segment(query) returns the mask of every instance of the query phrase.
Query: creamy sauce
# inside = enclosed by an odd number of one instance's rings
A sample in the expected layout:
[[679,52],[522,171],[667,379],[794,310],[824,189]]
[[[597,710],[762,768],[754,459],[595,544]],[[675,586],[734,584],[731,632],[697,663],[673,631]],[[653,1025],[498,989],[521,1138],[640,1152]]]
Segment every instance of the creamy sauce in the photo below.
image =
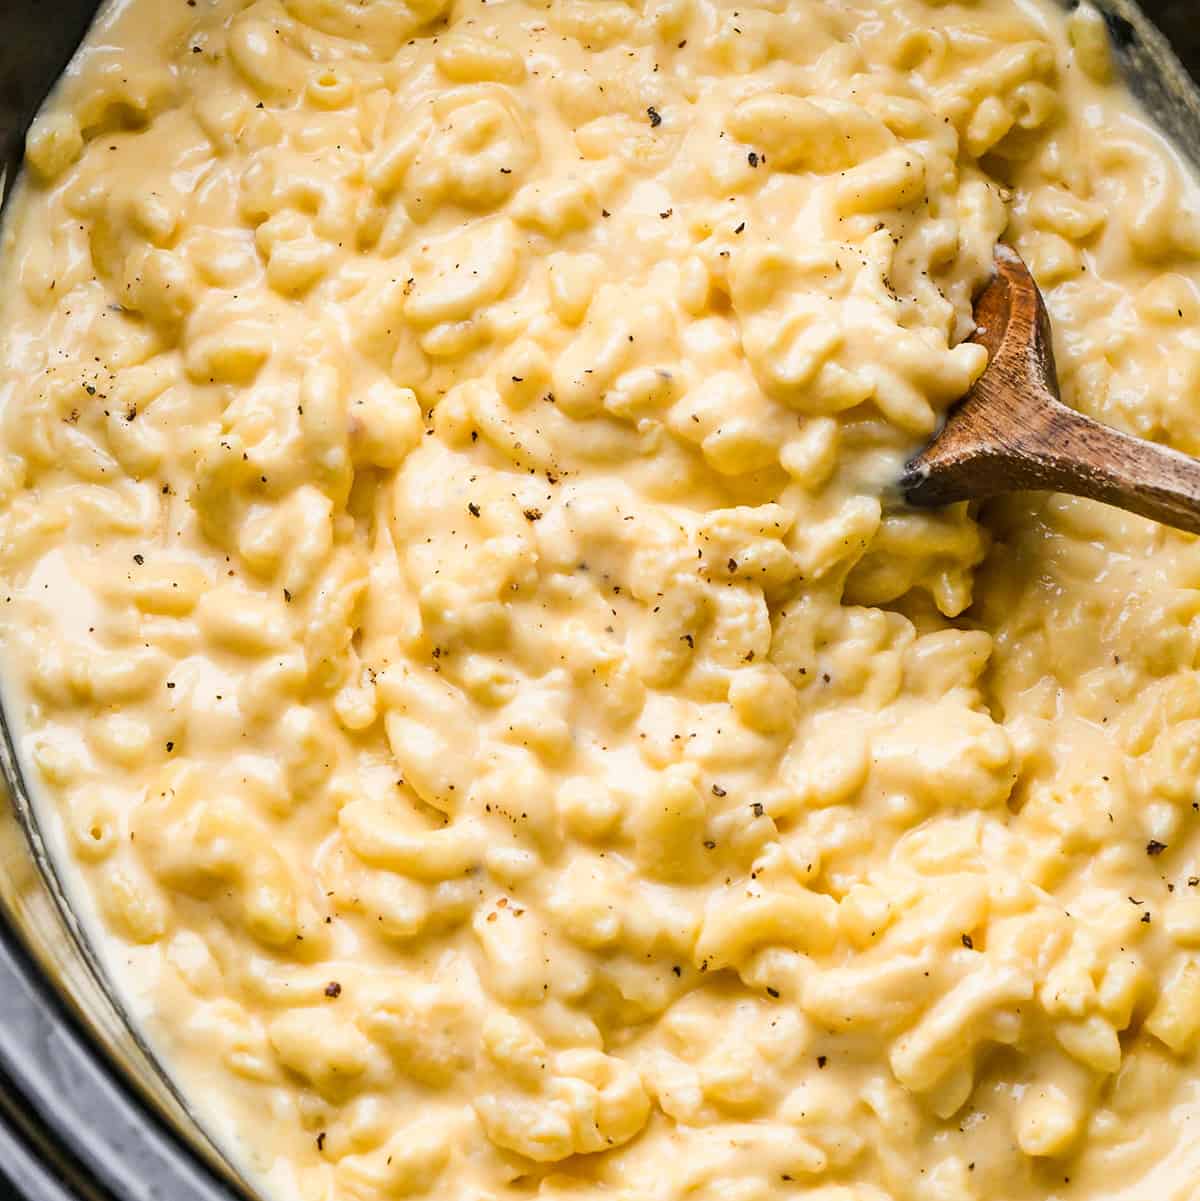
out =
[[1113,78],[1101,19],[1010,0],[763,0],[251,0],[127,0],[111,8],[29,138],[30,171],[3,235],[0,618],[12,707],[110,970],[190,1097],[271,1196],[305,1201],[549,1197],[973,1201],[1194,1197],[1200,1007],[1200,549],[1194,539],[1090,503],[1040,495],[922,514],[889,506],[899,467],[985,367],[969,311],[1001,237],[1017,247],[1048,294],[1065,399],[1103,421],[1194,453],[1200,450],[1200,218],[1195,184]]

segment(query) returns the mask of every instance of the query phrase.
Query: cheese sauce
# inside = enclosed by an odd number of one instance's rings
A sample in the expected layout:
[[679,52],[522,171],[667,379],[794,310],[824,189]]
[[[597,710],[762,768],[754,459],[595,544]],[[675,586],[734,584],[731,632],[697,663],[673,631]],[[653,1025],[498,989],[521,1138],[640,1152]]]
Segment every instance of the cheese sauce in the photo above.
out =
[[1025,1201],[1195,1197],[1200,981],[1200,548],[1192,538],[1088,502],[1038,495],[934,512],[905,511],[891,497],[902,464],[987,366],[970,315],[1001,238],[1018,249],[1047,293],[1065,399],[1103,422],[1200,452],[1200,213],[1194,181],[1114,78],[1101,17],[1009,0],[126,0],[110,6],[29,137],[29,170],[4,230],[0,325],[0,626],[11,711],[111,974],[190,1097],[270,1197],[306,1200],[613,1198],[619,1201]]

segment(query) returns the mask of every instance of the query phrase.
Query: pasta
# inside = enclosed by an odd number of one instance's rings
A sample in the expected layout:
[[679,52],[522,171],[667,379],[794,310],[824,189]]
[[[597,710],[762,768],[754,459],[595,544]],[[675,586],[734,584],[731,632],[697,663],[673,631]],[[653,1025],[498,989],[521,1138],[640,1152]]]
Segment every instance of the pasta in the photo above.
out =
[[1021,252],[1048,295],[1064,397],[1101,420],[1194,453],[1200,364],[1200,196],[1190,175],[1115,80],[1103,18],[1008,0],[372,0],[132,0],[112,6],[28,137],[28,172],[6,223],[0,338],[0,628],[10,709],[82,913],[168,1065],[266,1195],[309,1201],[560,1198],[886,1201],[1026,1201],[1193,1195],[1188,1158],[1200,1028],[1200,593],[1195,540],[1088,502],[1038,495],[921,513],[895,503],[900,467],[987,366],[970,313],[1001,238]]

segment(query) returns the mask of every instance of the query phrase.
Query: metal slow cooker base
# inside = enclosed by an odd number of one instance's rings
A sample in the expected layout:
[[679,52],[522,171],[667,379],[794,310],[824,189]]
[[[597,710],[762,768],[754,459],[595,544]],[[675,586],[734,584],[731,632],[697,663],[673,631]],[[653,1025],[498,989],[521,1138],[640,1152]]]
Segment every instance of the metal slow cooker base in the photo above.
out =
[[[23,1201],[234,1201],[251,1195],[205,1137],[140,1038],[131,1031],[71,917],[41,844],[15,761],[8,729],[0,712],[0,791],[14,794],[10,806],[0,794],[0,1197]],[[17,175],[25,128],[74,52],[97,7],[96,0],[0,0],[0,190]],[[1163,40],[1126,0],[1095,0],[1108,16],[1113,39],[1131,85],[1159,122],[1194,161],[1200,165],[1200,97]],[[1200,78],[1200,31],[1195,0],[1145,0],[1143,6],[1193,72]]]
[[31,1201],[229,1201],[235,1194],[179,1142],[178,1136],[154,1116],[102,1056],[47,983],[10,928],[0,930],[0,1195]]

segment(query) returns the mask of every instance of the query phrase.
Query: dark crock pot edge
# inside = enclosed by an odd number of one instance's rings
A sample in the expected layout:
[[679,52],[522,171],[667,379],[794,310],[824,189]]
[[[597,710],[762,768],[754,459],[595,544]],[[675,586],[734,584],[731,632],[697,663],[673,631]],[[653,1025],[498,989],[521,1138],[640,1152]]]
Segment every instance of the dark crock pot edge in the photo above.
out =
[[[0,910],[0,1194],[31,1201],[228,1201],[236,1196],[234,1186],[217,1176],[139,1093],[99,1047],[85,1025],[45,977],[21,935]],[[24,130],[70,59],[96,11],[95,0],[0,0],[0,188],[5,198],[21,164]],[[1147,64],[1156,67],[1149,87],[1135,88],[1142,100],[1196,162],[1200,160],[1200,97],[1157,84],[1160,72],[1168,79],[1181,69],[1163,41],[1123,0],[1110,0],[1106,7],[1115,44],[1137,79],[1147,79]],[[1200,27],[1195,18],[1195,0],[1148,0],[1143,5],[1194,74],[1200,79]]]
[[0,925],[0,1176],[23,1201],[229,1201],[235,1192],[216,1177],[137,1094],[103,1055],[98,1055],[92,1039],[47,980],[6,921]]

